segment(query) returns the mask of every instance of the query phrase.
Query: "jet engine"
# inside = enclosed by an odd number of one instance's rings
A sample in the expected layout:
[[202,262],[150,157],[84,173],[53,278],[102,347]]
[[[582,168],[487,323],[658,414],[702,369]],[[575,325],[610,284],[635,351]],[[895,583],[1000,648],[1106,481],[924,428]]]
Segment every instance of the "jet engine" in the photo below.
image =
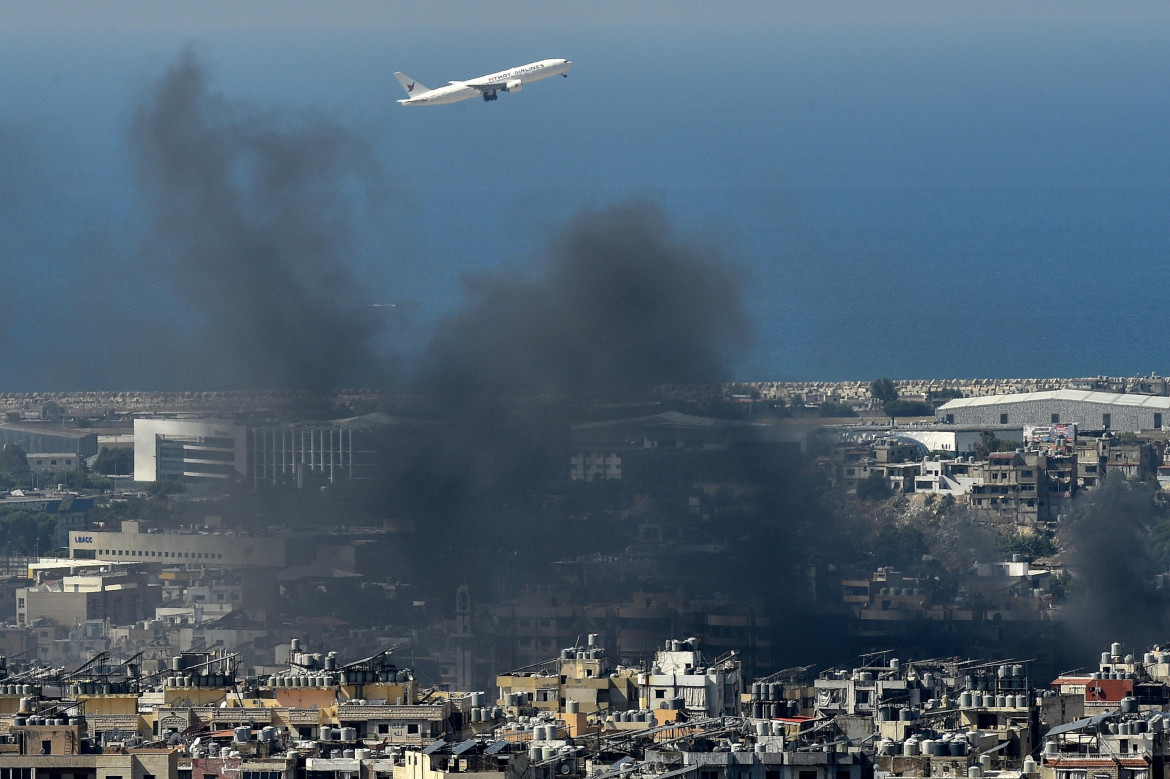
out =
[[506,83],[504,90],[508,92],[516,92],[521,91],[522,87],[522,81],[518,79],[514,80],[511,80]]

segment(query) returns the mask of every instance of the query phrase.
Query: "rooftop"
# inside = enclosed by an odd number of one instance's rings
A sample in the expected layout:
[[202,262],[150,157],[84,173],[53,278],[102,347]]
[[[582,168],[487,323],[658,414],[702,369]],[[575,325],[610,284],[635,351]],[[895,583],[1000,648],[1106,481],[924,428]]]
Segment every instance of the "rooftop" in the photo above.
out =
[[993,395],[953,399],[938,408],[940,412],[964,408],[980,407],[1019,403],[1051,401],[1094,403],[1119,406],[1144,407],[1159,409],[1170,409],[1170,397],[1149,395],[1111,393],[1084,390],[1063,389],[1004,395]]

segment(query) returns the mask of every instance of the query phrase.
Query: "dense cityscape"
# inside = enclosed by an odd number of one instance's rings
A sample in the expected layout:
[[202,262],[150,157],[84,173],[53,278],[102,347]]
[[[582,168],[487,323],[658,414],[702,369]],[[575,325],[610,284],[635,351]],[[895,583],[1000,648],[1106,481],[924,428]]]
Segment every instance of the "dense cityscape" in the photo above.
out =
[[0,779],[766,779],[1170,779],[1170,379],[1157,374],[1170,196],[1164,79],[1170,4],[1064,2],[624,2],[204,0],[184,3],[9,0],[0,25],[0,355]]
[[431,399],[403,393],[61,393],[2,397],[3,557],[0,704],[0,769],[18,776],[168,776],[415,777],[443,774],[841,778],[892,776],[1132,776],[1162,770],[1162,713],[1170,704],[1170,654],[1161,650],[1170,577],[1170,518],[1161,490],[1170,477],[1162,419],[1170,410],[1167,381],[1152,377],[1082,379],[665,386],[624,403],[558,396],[513,399],[515,413],[481,420],[437,411]]

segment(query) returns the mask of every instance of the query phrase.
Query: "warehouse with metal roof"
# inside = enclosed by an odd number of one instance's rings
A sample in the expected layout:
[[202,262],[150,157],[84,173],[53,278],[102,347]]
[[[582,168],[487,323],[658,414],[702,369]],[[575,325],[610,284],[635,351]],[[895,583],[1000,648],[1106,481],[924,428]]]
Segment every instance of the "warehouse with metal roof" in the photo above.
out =
[[1136,432],[1163,429],[1164,421],[1170,421],[1170,397],[1133,394],[1120,394],[1081,390],[1060,390],[954,399],[939,407],[937,414],[948,423],[960,425],[1021,425],[1076,424],[1079,429],[1087,431],[1108,430],[1122,432]]

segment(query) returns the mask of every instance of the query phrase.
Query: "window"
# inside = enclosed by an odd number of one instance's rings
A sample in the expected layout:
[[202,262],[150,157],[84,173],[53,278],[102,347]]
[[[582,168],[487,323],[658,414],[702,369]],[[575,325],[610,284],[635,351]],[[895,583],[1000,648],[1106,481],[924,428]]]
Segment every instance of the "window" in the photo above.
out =
[[1102,423],[1103,429],[1107,430],[1111,429],[1111,414],[1105,412],[1102,416]]
[[406,732],[409,734],[419,734],[419,725],[416,723],[408,723],[406,727]]
[[655,699],[665,699],[665,689],[656,689],[655,692]]
[[1153,427],[1156,429],[1163,429],[1162,414],[1159,412],[1155,412],[1153,416]]
[[1009,416],[1007,413],[1000,413],[1000,425],[1004,425],[1008,424]]
[[1060,417],[1059,413],[1052,413],[1050,419],[1051,424],[1060,424]]

